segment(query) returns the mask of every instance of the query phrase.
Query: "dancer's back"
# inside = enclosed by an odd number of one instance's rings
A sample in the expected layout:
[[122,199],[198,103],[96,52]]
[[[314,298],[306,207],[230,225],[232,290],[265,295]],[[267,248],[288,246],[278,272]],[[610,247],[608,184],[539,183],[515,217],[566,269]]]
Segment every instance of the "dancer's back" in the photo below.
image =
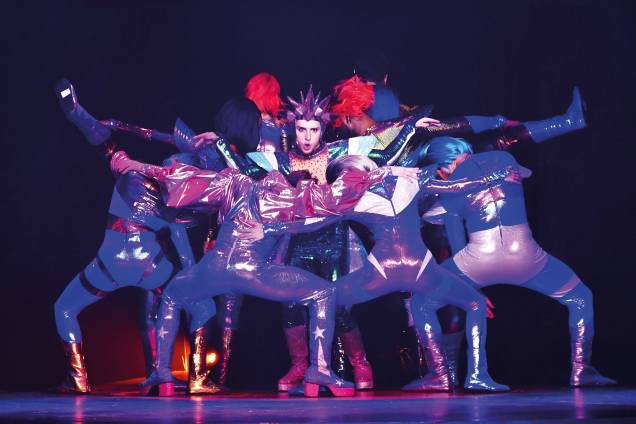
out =
[[418,202],[420,190],[420,182],[413,178],[389,176],[371,187],[363,196],[354,209],[352,219],[361,222],[369,228],[373,235],[375,243],[369,257],[370,262],[378,261],[388,278],[394,269],[402,277],[407,277],[406,272],[410,277],[415,278],[421,261],[426,257],[428,251],[421,238],[419,231],[419,225]]
[[[500,179],[484,187],[475,189],[467,193],[461,194],[444,194],[441,198],[441,203],[448,212],[458,215],[465,220],[465,224],[469,233],[490,229],[500,226],[510,226],[522,224],[527,224],[524,196],[522,185],[508,182]],[[496,170],[512,166],[520,169],[523,177],[529,177],[530,171],[520,166],[511,154],[501,151],[494,151],[472,155],[458,166],[452,175],[453,179],[463,178],[476,179],[486,176]]]

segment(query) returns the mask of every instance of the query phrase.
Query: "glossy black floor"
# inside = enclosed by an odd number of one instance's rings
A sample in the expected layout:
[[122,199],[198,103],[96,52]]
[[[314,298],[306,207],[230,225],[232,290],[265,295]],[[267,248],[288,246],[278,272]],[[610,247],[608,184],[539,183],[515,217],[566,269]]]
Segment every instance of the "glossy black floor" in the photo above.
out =
[[477,395],[471,394],[409,394],[398,391],[359,392],[354,398],[321,397],[317,399],[298,398],[271,392],[240,392],[231,394],[196,397],[153,398],[136,396],[134,391],[135,385],[128,383],[98,387],[95,395],[87,396],[58,395],[45,393],[0,393],[0,422],[50,422],[91,423],[138,422],[142,423],[267,422],[466,422],[475,421],[516,423],[535,422],[553,422],[564,423],[582,420],[598,423],[636,423],[636,389],[630,388],[571,389],[565,388],[538,388],[516,389],[509,393]]

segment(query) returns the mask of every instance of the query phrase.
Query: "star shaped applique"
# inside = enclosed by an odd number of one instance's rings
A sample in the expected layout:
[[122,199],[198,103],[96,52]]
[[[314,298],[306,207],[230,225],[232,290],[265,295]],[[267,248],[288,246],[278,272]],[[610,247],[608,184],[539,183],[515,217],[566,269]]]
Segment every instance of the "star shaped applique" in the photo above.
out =
[[159,329],[158,334],[158,335],[162,340],[168,333],[169,332],[165,330],[163,326]]
[[316,329],[312,332],[314,335],[314,340],[316,340],[320,338],[324,339],[324,335],[325,329],[322,329],[318,326],[316,326]]

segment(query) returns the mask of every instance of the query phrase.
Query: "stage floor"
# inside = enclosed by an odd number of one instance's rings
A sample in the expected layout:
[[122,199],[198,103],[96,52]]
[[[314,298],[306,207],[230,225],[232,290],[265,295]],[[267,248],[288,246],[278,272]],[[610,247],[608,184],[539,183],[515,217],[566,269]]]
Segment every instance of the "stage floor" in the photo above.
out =
[[312,422],[460,422],[473,421],[502,422],[552,422],[564,423],[583,420],[599,423],[636,423],[636,389],[620,388],[580,389],[556,388],[525,388],[502,394],[414,394],[397,391],[358,392],[353,398],[335,398],[324,396],[317,399],[299,398],[272,392],[239,392],[230,394],[195,397],[177,396],[171,399],[135,396],[131,383],[97,387],[97,394],[88,396],[59,395],[33,392],[23,393],[0,393],[0,422],[52,422],[93,423],[131,422],[144,423],[169,423]]

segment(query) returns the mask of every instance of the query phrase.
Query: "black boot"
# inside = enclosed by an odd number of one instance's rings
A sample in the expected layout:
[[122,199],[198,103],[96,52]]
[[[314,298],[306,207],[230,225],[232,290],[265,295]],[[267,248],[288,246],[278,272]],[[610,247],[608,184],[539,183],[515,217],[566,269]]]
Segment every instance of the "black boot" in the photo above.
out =
[[235,335],[235,331],[231,328],[228,327],[223,329],[221,350],[220,355],[218,367],[219,367],[218,374],[218,383],[219,387],[223,390],[227,390],[227,386],[229,366],[230,359],[232,352],[232,343]]
[[449,378],[450,387],[454,392],[460,385],[458,375],[458,360],[462,342],[465,336],[465,332],[463,331],[442,335],[442,343],[446,357],[446,361]]

